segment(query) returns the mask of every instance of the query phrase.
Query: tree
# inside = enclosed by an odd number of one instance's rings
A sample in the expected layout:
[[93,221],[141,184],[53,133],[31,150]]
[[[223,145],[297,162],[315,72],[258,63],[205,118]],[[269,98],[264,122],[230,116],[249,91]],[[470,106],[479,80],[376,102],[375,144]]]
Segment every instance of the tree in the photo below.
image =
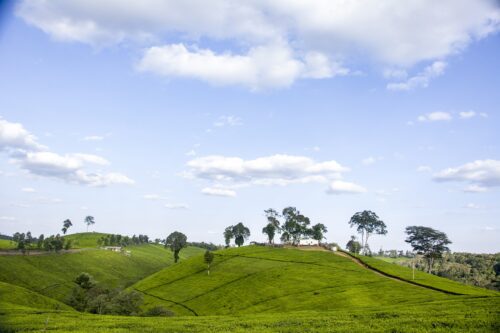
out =
[[42,234],[38,237],[37,242],[37,248],[40,249],[43,247],[44,237],[45,239],[44,234]]
[[262,233],[266,234],[268,237],[269,244],[273,244],[274,242],[274,237],[276,234],[281,232],[280,226],[279,215],[277,211],[271,208],[268,209],[264,211],[264,212],[267,218],[268,224],[262,229]]
[[85,290],[88,290],[95,286],[96,284],[93,278],[90,274],[86,273],[82,273],[76,277],[74,281],[79,287]]
[[327,231],[326,225],[319,223],[313,226],[312,226],[309,232],[311,237],[319,242],[320,242],[325,238],[324,235]]
[[72,226],[72,222],[68,219],[67,219],[63,222],[63,226],[62,230],[63,234],[67,234],[66,233],[71,226]]
[[246,227],[244,226],[242,222],[239,222],[239,223],[232,227],[232,235],[234,236],[236,245],[239,247],[244,244],[245,239],[247,239],[250,235],[250,230]]
[[207,275],[211,274],[210,273],[210,266],[213,261],[214,257],[214,254],[208,250],[207,249],[204,255],[204,261],[207,265]]
[[177,263],[179,259],[179,253],[181,249],[186,247],[187,245],[187,236],[184,234],[180,232],[175,231],[168,236],[165,243],[165,247],[170,247],[174,254],[174,262]]
[[90,216],[86,216],[84,220],[84,222],[87,226],[87,233],[88,231],[88,227],[91,225],[95,224],[95,222],[94,217]]
[[25,247],[28,252],[28,256],[31,248],[31,244],[33,243],[33,239],[34,240],[30,231],[29,230],[26,234],[25,241],[24,239],[25,245]]
[[415,252],[422,255],[426,260],[428,268],[428,272],[431,273],[435,259],[441,259],[444,252],[449,252],[447,245],[452,243],[444,232],[439,231],[429,227],[419,226],[408,226],[405,231],[408,236],[405,241],[410,244]]
[[284,241],[290,241],[291,239],[293,245],[297,245],[301,237],[309,234],[308,226],[310,223],[310,219],[302,214],[294,207],[285,207],[282,212],[282,216],[284,217],[285,221],[282,227],[283,233],[281,240]]
[[231,239],[235,237],[234,236],[232,232],[233,228],[233,226],[228,226],[227,228],[226,226],[224,233],[223,233],[225,241],[226,247],[229,247]]
[[383,235],[387,234],[386,224],[381,220],[379,218],[376,213],[366,210],[362,212],[358,212],[352,216],[349,223],[351,227],[356,226],[358,233],[361,233],[361,243],[363,254],[365,254],[368,247],[368,239],[370,235],[374,233],[376,234]]
[[349,252],[357,254],[359,254],[359,253],[361,249],[361,244],[357,241],[355,236],[353,235],[350,240],[346,245],[346,249],[347,248]]

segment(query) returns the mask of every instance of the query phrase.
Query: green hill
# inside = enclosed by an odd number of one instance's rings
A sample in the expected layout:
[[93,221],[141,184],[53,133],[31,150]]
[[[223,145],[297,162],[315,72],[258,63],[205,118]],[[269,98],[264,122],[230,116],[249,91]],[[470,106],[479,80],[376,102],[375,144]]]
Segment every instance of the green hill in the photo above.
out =
[[210,275],[208,275],[202,257],[194,257],[156,273],[130,287],[145,294],[145,306],[161,305],[170,309],[180,315],[218,315],[294,311],[318,311],[365,308],[369,309],[396,304],[402,306],[437,301],[456,300],[458,296],[446,293],[456,291],[459,284],[462,295],[497,295],[498,293],[462,285],[442,278],[431,279],[430,283],[437,281],[444,292],[434,290],[389,278],[367,269],[357,264],[350,259],[328,252],[320,252],[250,246],[216,252]]
[[[0,328],[11,331],[92,332],[317,332],[426,332],[499,332],[500,298],[495,292],[464,286],[458,296],[455,282],[439,278],[438,280],[418,278],[439,291],[382,275],[348,258],[333,253],[250,246],[217,251],[210,275],[207,274],[201,250],[191,257],[151,275],[129,287],[142,292],[145,298],[144,308],[160,305],[175,312],[174,318],[101,316],[68,311],[46,305],[41,300],[39,305],[22,303],[27,296],[13,297],[6,303],[21,305],[6,307],[0,302]],[[400,275],[403,280],[409,271],[394,271],[391,266],[379,265],[379,269],[385,274]],[[98,251],[93,249],[80,252],[81,255]],[[149,252],[154,246],[143,247]],[[370,261],[371,266],[378,264]],[[110,265],[106,270],[113,270]]]
[[72,242],[72,247],[75,248],[94,248],[98,247],[98,240],[102,237],[106,235],[105,233],[89,232],[84,233],[70,234],[63,237],[67,240],[71,240]]
[[[65,300],[74,286],[73,279],[82,272],[90,273],[97,281],[111,287],[126,287],[143,278],[173,263],[173,256],[171,251],[159,245],[149,244],[130,246],[126,249],[132,252],[130,256],[96,248],[86,248],[74,253],[14,256],[0,256],[0,281],[20,286],[61,301]],[[91,246],[92,239],[97,239],[100,234],[82,234],[81,239],[79,234],[70,235],[83,246]],[[204,252],[204,249],[189,247],[180,252],[181,260]]]

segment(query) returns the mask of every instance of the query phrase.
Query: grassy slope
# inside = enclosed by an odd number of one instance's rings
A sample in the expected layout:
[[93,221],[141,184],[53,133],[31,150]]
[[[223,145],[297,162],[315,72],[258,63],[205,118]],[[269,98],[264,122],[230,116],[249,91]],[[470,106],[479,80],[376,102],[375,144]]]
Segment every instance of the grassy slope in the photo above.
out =
[[98,239],[107,234],[103,233],[91,232],[87,232],[85,233],[70,234],[65,236],[64,237],[64,238],[72,241],[72,247],[75,248],[94,248],[98,247],[98,242],[97,244]]
[[380,276],[357,265],[348,259],[327,253],[247,247],[220,251],[213,266],[211,275],[207,277],[201,256],[194,257],[159,272],[141,281],[133,286],[151,293],[181,299],[187,296],[193,300],[184,302],[202,314],[235,313],[239,316],[213,316],[170,318],[149,318],[101,316],[71,312],[40,311],[25,309],[10,309],[7,314],[0,312],[0,327],[18,331],[49,330],[53,332],[283,332],[344,332],[348,331],[393,332],[499,332],[500,297],[453,296],[396,281]]
[[9,240],[4,239],[0,239],[0,250],[4,250],[13,249],[15,248],[15,243]]
[[413,281],[422,285],[432,286],[438,288],[452,292],[469,295],[486,296],[497,296],[500,294],[495,291],[464,284],[448,279],[425,273],[421,271],[415,270],[415,280],[412,280],[412,269],[402,266],[384,261],[372,257],[360,256],[356,256],[368,265],[372,267],[387,273],[404,279]]
[[18,310],[26,310],[26,308],[53,310],[75,311],[70,306],[53,299],[21,287],[6,283],[0,282],[0,313],[7,310],[17,309]]
[[[85,249],[78,253],[64,254],[55,254],[35,256],[0,256],[0,281],[9,283],[27,288],[58,300],[65,300],[74,285],[72,281],[80,272],[87,272],[94,276],[97,281],[112,287],[125,287],[173,263],[173,257],[171,251],[165,249],[161,246],[148,244],[149,245],[131,246],[126,248],[132,252],[130,257],[114,252],[97,249]],[[180,252],[181,258],[186,258],[193,255],[203,253],[204,249],[194,248],[187,248]],[[89,246],[89,236],[85,233],[82,244]],[[77,235],[72,235],[78,240]]]
[[441,301],[456,300],[458,296],[453,296],[383,277],[356,264],[349,259],[326,252],[303,251],[292,249],[276,249],[250,246],[238,249],[228,249],[217,253],[210,276],[206,272],[202,257],[193,257],[177,265],[165,269],[142,280],[131,287],[145,294],[145,307],[161,305],[169,308],[179,315],[209,315],[243,314],[284,311],[357,309],[362,308],[369,309],[396,304],[404,305],[417,304],[430,301]]

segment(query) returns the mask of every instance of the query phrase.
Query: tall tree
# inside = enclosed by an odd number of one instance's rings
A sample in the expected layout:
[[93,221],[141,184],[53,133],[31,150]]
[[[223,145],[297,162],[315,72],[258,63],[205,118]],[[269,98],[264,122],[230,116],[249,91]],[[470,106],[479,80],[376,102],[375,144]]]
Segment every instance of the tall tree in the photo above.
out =
[[86,216],[84,220],[84,222],[87,226],[87,233],[88,231],[88,227],[91,225],[95,224],[95,221],[93,216]]
[[234,235],[236,245],[239,247],[244,244],[244,242],[250,235],[250,230],[246,227],[244,226],[242,222],[237,223],[234,227],[233,225],[232,231],[233,237]]
[[232,231],[234,226],[229,226],[227,227],[226,227],[223,234],[224,236],[226,247],[229,247],[231,239],[234,238],[233,232]]
[[356,226],[358,231],[361,235],[361,242],[363,254],[366,254],[366,250],[368,249],[368,239],[370,235],[374,233],[376,234],[383,235],[387,234],[387,228],[384,222],[380,220],[376,213],[368,210],[364,210],[366,211],[358,212],[352,216],[349,222],[351,227]]
[[309,232],[309,233],[311,237],[319,242],[320,242],[325,238],[324,235],[327,231],[327,227],[323,224],[319,223],[317,224],[312,226]]
[[346,247],[350,253],[351,252],[356,254],[360,254],[359,253],[361,249],[361,244],[357,241],[355,236],[353,235],[349,241],[346,245]]
[[63,234],[67,234],[66,233],[71,226],[72,226],[72,222],[68,219],[67,219],[63,222],[63,226],[62,230]]
[[179,259],[179,253],[181,249],[186,247],[187,245],[187,236],[181,232],[175,231],[168,236],[165,242],[165,247],[169,247],[173,252],[174,254],[174,262],[177,263]]
[[297,245],[301,237],[309,234],[309,230],[308,227],[310,223],[310,219],[302,214],[294,207],[287,207],[283,209],[282,214],[285,220],[282,227],[283,232],[282,241],[290,241],[291,239],[293,245]]
[[268,224],[262,229],[262,233],[266,234],[268,237],[269,244],[273,244],[274,242],[274,237],[276,234],[281,232],[280,226],[280,222],[278,218],[280,217],[279,213],[275,210],[271,208],[264,211],[264,212],[267,218]]
[[207,265],[207,275],[211,274],[210,273],[210,266],[213,261],[214,257],[214,255],[211,251],[207,250],[206,251],[204,255],[204,261]]
[[408,226],[405,231],[408,236],[405,241],[410,244],[415,252],[422,255],[426,259],[429,273],[431,273],[435,260],[442,258],[443,252],[449,252],[447,245],[452,243],[444,232],[439,231],[429,227],[419,226]]

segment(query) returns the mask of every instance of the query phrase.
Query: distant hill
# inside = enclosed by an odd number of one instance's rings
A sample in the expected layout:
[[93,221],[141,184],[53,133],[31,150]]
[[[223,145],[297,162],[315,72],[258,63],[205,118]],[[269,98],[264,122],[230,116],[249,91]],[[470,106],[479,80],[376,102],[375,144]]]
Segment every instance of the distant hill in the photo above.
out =
[[[61,301],[65,300],[74,286],[73,281],[78,274],[86,272],[94,276],[96,280],[110,287],[126,287],[143,278],[172,264],[173,260],[172,252],[160,245],[148,244],[126,247],[131,252],[130,256],[97,248],[96,240],[103,234],[95,233],[85,233],[65,236],[72,239],[83,249],[78,253],[14,256],[0,256],[0,281],[17,285]],[[182,250],[180,254],[182,260],[194,255],[204,253],[204,249],[189,247]]]

